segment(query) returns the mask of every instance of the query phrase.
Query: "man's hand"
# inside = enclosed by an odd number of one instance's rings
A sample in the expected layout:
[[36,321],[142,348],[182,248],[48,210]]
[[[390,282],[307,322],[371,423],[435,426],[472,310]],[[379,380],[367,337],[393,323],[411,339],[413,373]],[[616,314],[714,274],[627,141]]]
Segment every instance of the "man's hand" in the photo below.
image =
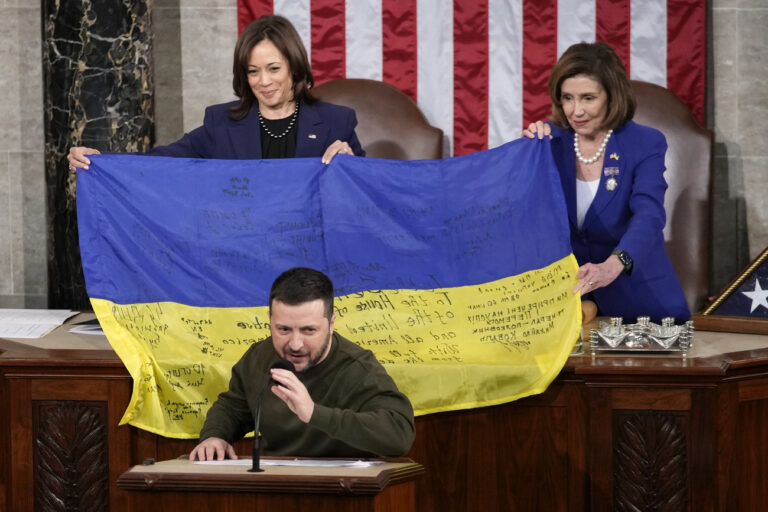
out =
[[198,460],[202,461],[223,460],[227,457],[231,459],[238,459],[233,447],[229,443],[222,439],[214,437],[210,437],[200,443],[190,452],[189,457],[190,461]]
[[283,369],[271,369],[271,375],[273,379],[282,385],[272,386],[271,391],[285,403],[291,411],[295,413],[302,422],[308,423],[312,416],[314,409],[314,403],[305,386],[299,380],[294,373]]

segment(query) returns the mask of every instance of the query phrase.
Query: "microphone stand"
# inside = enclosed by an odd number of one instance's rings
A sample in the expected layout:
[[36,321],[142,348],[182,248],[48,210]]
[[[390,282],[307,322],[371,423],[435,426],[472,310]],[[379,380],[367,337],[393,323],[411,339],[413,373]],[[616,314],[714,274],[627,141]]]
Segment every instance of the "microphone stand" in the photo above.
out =
[[[283,385],[271,379],[271,373],[268,373],[264,387],[260,393],[254,421],[255,425],[254,432],[254,440],[252,458],[252,468],[247,471],[252,472],[263,472],[264,470],[260,468],[260,436],[259,432],[260,414],[263,393],[265,393],[267,388],[271,385]],[[294,365],[289,361],[280,359],[271,366],[270,370],[276,368],[285,369],[294,372],[295,370]]]
[[252,451],[252,468],[247,471],[250,472],[263,472],[264,470],[260,468],[260,436],[259,432],[260,412],[260,403],[255,416],[254,441]]

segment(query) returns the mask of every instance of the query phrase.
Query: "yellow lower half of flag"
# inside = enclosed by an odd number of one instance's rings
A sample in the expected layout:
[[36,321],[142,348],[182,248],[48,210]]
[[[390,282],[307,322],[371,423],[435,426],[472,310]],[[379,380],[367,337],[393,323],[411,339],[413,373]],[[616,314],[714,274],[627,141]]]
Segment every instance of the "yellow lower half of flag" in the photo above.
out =
[[[407,289],[367,291],[335,298],[336,331],[374,353],[412,403],[417,415],[500,404],[544,391],[561,370],[578,337],[581,326],[580,296],[572,294],[577,267],[575,258],[571,255],[546,267],[484,284],[424,290]],[[231,369],[248,347],[270,335],[268,307],[202,308],[171,302],[159,302],[124,305],[101,299],[90,300],[107,337],[134,380],[132,399],[121,421],[166,437],[197,438],[209,407],[228,386]]]

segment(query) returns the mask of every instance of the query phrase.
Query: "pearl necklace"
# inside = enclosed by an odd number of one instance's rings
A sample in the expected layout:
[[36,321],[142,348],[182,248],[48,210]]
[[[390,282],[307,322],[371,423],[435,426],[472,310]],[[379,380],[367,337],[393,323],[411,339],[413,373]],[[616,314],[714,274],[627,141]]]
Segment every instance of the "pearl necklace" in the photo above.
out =
[[291,117],[291,120],[288,126],[283,133],[279,134],[275,134],[267,127],[261,113],[258,109],[258,113],[259,121],[261,126],[267,134],[273,138],[278,139],[285,137],[289,133],[296,122],[299,110],[299,105],[297,101],[294,112]]
[[584,158],[581,153],[579,147],[579,134],[577,133],[574,134],[574,147],[575,153],[579,161],[585,164],[590,164],[598,160],[602,154],[612,134],[613,129],[610,129],[604,137],[599,148],[597,152],[593,157],[589,158]]

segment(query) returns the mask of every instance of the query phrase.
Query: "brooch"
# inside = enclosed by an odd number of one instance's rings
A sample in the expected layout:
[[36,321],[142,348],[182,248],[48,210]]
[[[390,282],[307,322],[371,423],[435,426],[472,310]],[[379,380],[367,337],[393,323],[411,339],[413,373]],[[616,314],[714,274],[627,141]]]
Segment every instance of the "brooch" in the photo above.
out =
[[[618,167],[606,167],[603,171],[604,175],[608,177],[605,183],[605,187],[608,192],[612,192],[618,187],[618,182],[616,178],[620,172]],[[610,159],[614,157],[615,153],[610,156]],[[615,157],[618,159],[618,156]]]

